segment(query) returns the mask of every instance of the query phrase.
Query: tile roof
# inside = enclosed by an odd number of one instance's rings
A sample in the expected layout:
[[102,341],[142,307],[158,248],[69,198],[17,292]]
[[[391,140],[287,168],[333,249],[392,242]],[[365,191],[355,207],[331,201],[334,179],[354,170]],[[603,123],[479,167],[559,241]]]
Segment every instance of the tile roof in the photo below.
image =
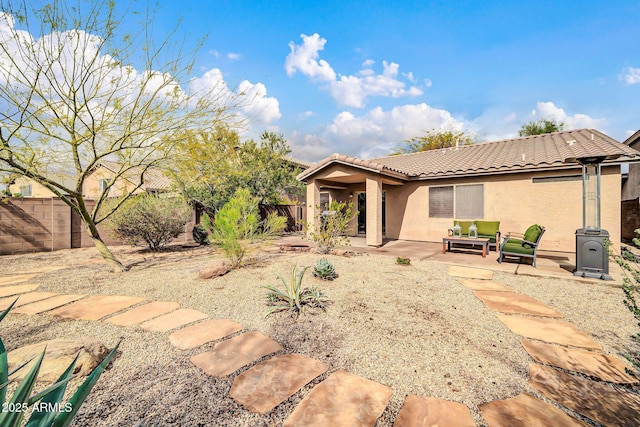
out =
[[303,180],[332,163],[336,162],[364,168],[385,175],[401,175],[406,179],[422,179],[457,176],[467,174],[486,174],[524,171],[531,170],[564,168],[578,158],[593,157],[604,157],[606,162],[619,162],[640,160],[640,152],[629,147],[596,130],[590,129],[578,129],[547,134],[516,138],[492,142],[474,144],[455,148],[439,149],[422,152],[364,160],[337,154],[325,159],[298,175],[298,179]]
[[[141,189],[148,191],[169,190],[172,183],[171,179],[164,174],[160,169],[154,168],[148,168],[144,174],[144,181]],[[135,166],[123,173],[122,178],[134,183],[139,182],[139,178],[142,170],[142,166]],[[121,163],[103,160],[99,163],[104,167],[115,173],[119,173],[124,166]]]

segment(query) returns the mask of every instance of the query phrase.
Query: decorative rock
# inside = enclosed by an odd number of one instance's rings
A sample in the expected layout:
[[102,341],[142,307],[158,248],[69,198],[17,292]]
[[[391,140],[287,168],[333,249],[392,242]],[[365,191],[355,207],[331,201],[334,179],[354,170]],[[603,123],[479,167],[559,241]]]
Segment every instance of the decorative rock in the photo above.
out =
[[97,320],[126,308],[144,301],[145,298],[125,296],[91,296],[75,303],[54,310],[49,314],[61,317],[82,320]]
[[86,295],[76,294],[62,294],[54,297],[28,304],[26,304],[12,311],[14,313],[18,313],[31,315],[45,312],[83,298]]
[[38,284],[23,284],[25,285],[20,285],[8,286],[0,287],[0,297],[5,297],[23,293],[32,291],[38,288]]
[[[63,373],[80,351],[80,355],[74,369],[74,373],[84,376],[89,374],[106,356],[109,351],[103,344],[92,338],[85,337],[78,339],[55,339],[21,347],[8,353],[9,370],[16,368],[26,361],[39,356],[46,346],[46,351],[37,380],[53,382]],[[15,377],[18,381],[25,376],[35,361],[33,361],[15,373]]]
[[131,309],[105,320],[107,322],[120,326],[130,326],[138,324],[158,316],[162,315],[179,308],[179,304],[176,302],[167,302],[155,301]]
[[17,275],[13,275],[0,277],[0,286],[15,284],[23,282],[30,280],[37,275],[35,274],[21,274]]
[[328,365],[309,357],[297,354],[278,355],[257,365],[242,373],[235,379],[230,392],[231,397],[251,411],[259,414],[263,414],[268,412],[301,389],[303,386],[328,370]]
[[497,316],[512,332],[518,335],[543,341],[553,343],[589,349],[600,350],[602,349],[601,345],[592,340],[589,336],[577,329],[573,324],[552,319],[530,318],[497,314]]
[[281,250],[279,251],[288,252],[309,252],[310,250],[310,246],[305,244],[281,244],[279,248]]
[[378,418],[384,411],[392,394],[391,388],[344,371],[337,371],[312,389],[310,393],[305,397],[285,421],[285,427],[302,426],[346,426],[357,427],[374,426]]
[[141,328],[149,331],[164,332],[171,330],[208,317],[206,314],[192,309],[180,309],[170,313],[145,322],[139,325]]
[[546,427],[550,426],[557,427],[586,427],[586,424],[570,416],[561,410],[549,404],[539,400],[528,394],[524,393],[509,399],[498,400],[480,405],[481,412],[490,427]]
[[493,279],[493,272],[490,270],[474,268],[459,266],[450,266],[447,273],[449,276],[465,278],[490,280]]
[[[26,293],[19,296],[14,306],[16,308],[21,306],[27,304],[38,301],[58,295],[59,294],[47,292],[29,292],[31,293]],[[8,308],[17,298],[13,296],[0,300],[0,310],[4,310]]]
[[281,345],[272,339],[257,331],[248,332],[217,344],[214,347],[211,351],[191,357],[191,362],[203,370],[209,375],[222,377],[230,374],[236,371],[242,367],[264,356],[278,351],[282,349]]
[[640,380],[626,372],[627,366],[624,361],[614,356],[610,355],[595,353],[586,351],[553,346],[548,344],[522,340],[522,345],[534,360],[540,363],[556,366],[566,370],[578,372],[610,382],[622,384],[637,384]]
[[242,325],[227,319],[216,319],[198,323],[189,327],[176,331],[169,336],[169,340],[171,344],[180,349],[185,350],[197,347],[206,343],[220,339],[242,330]]
[[434,426],[469,427],[475,427],[476,425],[467,406],[461,403],[453,402],[429,397],[425,397],[414,395],[408,395],[405,400],[401,410],[394,424],[394,427],[411,427]]
[[560,318],[564,317],[561,313],[547,306],[541,302],[527,295],[520,294],[509,292],[483,291],[474,291],[475,296],[481,300],[490,310],[497,311],[508,314],[516,314],[540,316],[545,317]]
[[561,372],[553,368],[535,364],[531,364],[529,385],[549,398],[601,424],[609,426],[637,426],[640,412],[640,397],[634,394],[619,391],[607,385]]
[[491,280],[469,279],[461,278],[457,278],[457,281],[461,283],[464,286],[470,289],[475,290],[500,291],[505,292],[513,292],[514,289]]
[[230,263],[226,260],[214,260],[211,264],[199,271],[198,275],[200,279],[209,279],[224,275],[228,273],[231,269]]

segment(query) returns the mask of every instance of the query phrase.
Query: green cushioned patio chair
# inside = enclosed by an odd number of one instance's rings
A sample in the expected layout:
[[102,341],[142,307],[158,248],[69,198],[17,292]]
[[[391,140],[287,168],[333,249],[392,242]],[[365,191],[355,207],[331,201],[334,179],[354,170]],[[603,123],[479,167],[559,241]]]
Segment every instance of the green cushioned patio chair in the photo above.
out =
[[511,232],[506,234],[502,243],[499,248],[499,256],[498,261],[500,264],[505,256],[524,258],[533,258],[533,267],[536,267],[536,258],[539,242],[545,231],[544,227],[534,224],[528,228],[524,234]]

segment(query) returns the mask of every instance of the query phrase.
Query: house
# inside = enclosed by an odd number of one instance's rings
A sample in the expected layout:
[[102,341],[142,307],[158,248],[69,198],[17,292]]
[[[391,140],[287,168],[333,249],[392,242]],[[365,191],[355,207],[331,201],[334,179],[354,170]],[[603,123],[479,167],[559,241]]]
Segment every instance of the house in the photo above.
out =
[[[622,241],[629,242],[636,236],[635,230],[640,228],[640,164],[630,164],[628,168],[628,173],[622,177],[622,200],[621,213],[622,229],[621,234]],[[640,129],[623,142],[624,144],[636,150],[640,150]]]
[[586,157],[602,157],[601,198],[601,228],[608,230],[614,244],[620,241],[621,164],[640,160],[639,152],[594,129],[578,129],[547,134],[367,160],[335,154],[317,163],[299,175],[298,179],[307,183],[307,218],[318,218],[322,197],[342,201],[353,201],[359,213],[354,222],[354,235],[365,236],[367,245],[380,246],[384,238],[436,242],[441,240],[456,219],[463,220],[483,219],[500,221],[502,233],[513,231],[523,232],[531,224],[541,224],[547,230],[541,242],[541,249],[559,251],[575,251],[575,230],[583,226],[582,168],[574,159]]

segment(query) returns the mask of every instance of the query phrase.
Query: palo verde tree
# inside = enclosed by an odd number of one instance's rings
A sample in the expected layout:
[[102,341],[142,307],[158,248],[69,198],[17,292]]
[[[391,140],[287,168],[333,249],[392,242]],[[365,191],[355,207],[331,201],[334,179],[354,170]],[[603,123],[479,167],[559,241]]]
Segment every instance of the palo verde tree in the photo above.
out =
[[[221,80],[216,86],[203,84],[204,79],[192,79],[191,71],[196,54],[174,41],[176,30],[157,40],[152,33],[153,10],[127,10],[120,13],[112,0],[52,0],[48,2],[24,0],[0,0],[0,150],[0,172],[26,177],[46,187],[67,204],[81,217],[96,247],[114,271],[124,271],[124,267],[104,243],[97,226],[141,187],[149,170],[164,165],[172,156],[176,142],[186,130],[208,131],[217,123],[234,119],[235,106],[248,101],[228,89]],[[83,194],[83,187],[88,177],[104,160],[119,164],[110,184],[90,208]],[[132,183],[117,203],[106,205],[105,200],[110,188],[121,177]],[[61,172],[73,176],[72,183],[56,179]],[[141,19],[135,25],[126,19]]]
[[557,122],[553,119],[539,119],[528,123],[523,125],[519,131],[519,136],[530,136],[543,134],[562,131],[565,127],[565,122]]
[[474,138],[464,131],[442,130],[431,129],[421,136],[417,136],[408,140],[401,146],[396,148],[392,151],[392,155],[396,155],[410,153],[460,146],[469,145],[475,142]]

